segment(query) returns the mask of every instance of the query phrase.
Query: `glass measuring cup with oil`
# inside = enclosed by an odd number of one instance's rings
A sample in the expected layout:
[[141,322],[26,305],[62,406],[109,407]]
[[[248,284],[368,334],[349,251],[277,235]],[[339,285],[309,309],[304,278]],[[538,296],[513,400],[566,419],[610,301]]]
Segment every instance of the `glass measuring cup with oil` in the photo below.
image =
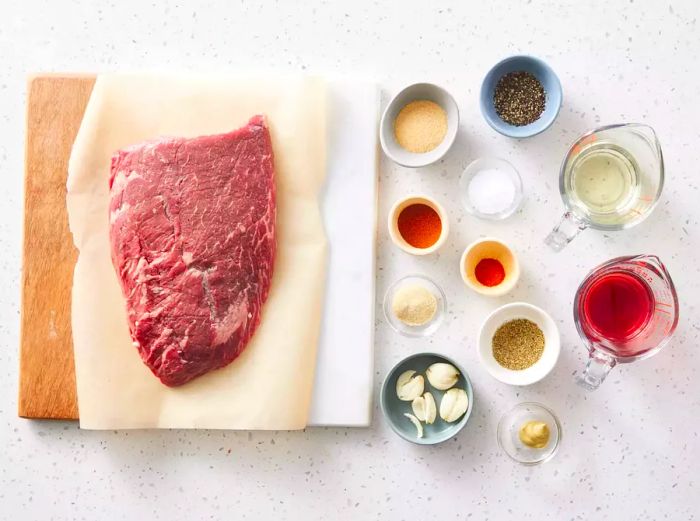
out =
[[571,148],[565,158],[560,171],[560,192],[567,209],[561,221],[544,241],[556,251],[560,251],[586,227],[609,231],[626,229],[640,222],[650,214],[658,201],[663,187],[664,177],[663,157],[660,144],[653,129],[647,125],[635,124],[620,124],[601,127],[582,136]]

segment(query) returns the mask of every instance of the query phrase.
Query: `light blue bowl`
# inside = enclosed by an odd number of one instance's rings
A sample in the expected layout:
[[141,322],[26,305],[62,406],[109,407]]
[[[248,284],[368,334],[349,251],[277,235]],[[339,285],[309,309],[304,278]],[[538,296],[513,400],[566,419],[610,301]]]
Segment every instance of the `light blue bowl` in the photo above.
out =
[[[488,124],[495,130],[503,135],[515,138],[524,138],[536,135],[547,129],[555,120],[559,112],[562,102],[562,88],[559,80],[554,71],[543,61],[535,57],[523,55],[516,55],[505,59],[496,64],[487,74],[483,80],[480,95],[480,103],[481,111]],[[539,119],[529,125],[521,126],[516,126],[508,124],[499,117],[493,103],[494,91],[499,80],[506,74],[518,71],[529,72],[537,78],[543,86],[546,98],[545,109]]]
[[[434,353],[418,353],[410,356],[400,361],[389,373],[383,383],[380,398],[381,409],[386,420],[394,432],[407,441],[421,445],[434,445],[450,439],[459,433],[469,420],[473,407],[474,396],[471,382],[466,372],[455,362],[446,356]],[[404,413],[412,413],[411,402],[399,400],[396,393],[396,382],[400,374],[407,370],[411,369],[424,376],[425,380],[425,390],[432,393],[439,412],[440,400],[444,392],[433,388],[425,377],[425,372],[430,365],[437,362],[450,363],[460,372],[458,380],[454,387],[465,389],[469,401],[467,411],[458,421],[450,423],[443,421],[438,414],[434,423],[429,425],[423,424],[424,434],[423,438],[418,438],[416,434],[416,428],[409,419],[405,417]]]

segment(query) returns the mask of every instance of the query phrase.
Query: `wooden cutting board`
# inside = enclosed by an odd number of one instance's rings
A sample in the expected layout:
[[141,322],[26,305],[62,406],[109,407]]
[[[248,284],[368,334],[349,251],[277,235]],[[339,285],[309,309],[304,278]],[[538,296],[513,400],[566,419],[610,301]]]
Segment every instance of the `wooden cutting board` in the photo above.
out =
[[18,415],[26,418],[77,419],[78,413],[70,318],[72,278],[77,254],[69,231],[66,204],[67,165],[72,146],[96,78],[89,76],[36,76],[28,83],[25,164],[25,197],[22,282],[21,291],[20,363]]
[[[25,208],[20,341],[19,417],[42,419],[78,419],[78,410],[71,330],[71,298],[73,270],[77,256],[69,229],[65,202],[68,159],[95,81],[95,76],[46,75],[33,77],[28,84],[25,172]],[[333,131],[324,208],[324,218],[329,224],[330,259],[325,307],[335,319],[323,321],[309,425],[364,426],[370,424],[373,370],[374,248],[377,188],[376,177],[377,152],[376,139],[378,96],[376,88],[338,81],[332,84],[335,123],[345,132]],[[368,210],[363,216],[356,215],[357,205]]]

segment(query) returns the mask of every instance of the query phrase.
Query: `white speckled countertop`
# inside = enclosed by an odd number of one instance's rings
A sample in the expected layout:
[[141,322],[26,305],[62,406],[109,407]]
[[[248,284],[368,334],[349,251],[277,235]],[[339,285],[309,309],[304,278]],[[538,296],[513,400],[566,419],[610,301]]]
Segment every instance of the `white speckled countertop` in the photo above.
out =
[[[700,317],[698,148],[700,141],[700,5],[695,0],[651,2],[641,0],[557,2],[542,1],[456,2],[451,7],[430,2],[354,2],[346,7],[322,2],[230,2],[44,1],[4,2],[0,32],[0,251],[0,503],[1,519],[415,519],[419,518],[464,519],[696,519],[700,512],[700,355]],[[413,446],[393,435],[376,407],[371,429],[309,429],[303,432],[139,431],[131,432],[82,432],[72,423],[32,422],[16,418],[17,363],[25,81],[29,71],[99,71],[133,69],[236,70],[243,67],[314,72],[350,72],[373,77],[385,87],[384,98],[409,81],[426,80],[442,84],[456,96],[463,115],[457,144],[443,162],[430,168],[407,170],[382,161],[377,284],[377,306],[390,283],[407,272],[426,272],[445,287],[450,306],[447,323],[430,341],[398,338],[377,315],[375,396],[385,371],[404,355],[423,350],[444,352],[469,368],[476,394],[473,416],[459,437],[433,448]],[[561,158],[577,135],[597,124],[641,120],[655,127],[663,144],[668,180],[660,205],[648,221],[622,234],[585,233],[561,254],[549,253],[541,242],[563,210],[556,183]],[[585,355],[570,316],[574,291],[587,270],[616,254],[659,253],[677,282],[682,318],[672,345],[653,358],[614,370],[599,391],[588,394],[573,384],[573,373],[583,367]],[[474,343],[481,319],[501,302],[524,299],[549,310],[562,330],[563,350],[558,366],[545,381],[522,390],[497,383],[478,366]],[[516,143],[493,132],[479,115],[477,95],[483,73],[500,58],[520,51],[542,57],[558,72],[564,88],[564,106],[553,127],[538,137]],[[522,211],[506,223],[488,224],[464,215],[455,197],[458,176],[470,159],[493,154],[510,160],[523,174],[527,199]],[[559,454],[551,462],[536,468],[519,467],[498,450],[494,432],[501,412],[522,400],[540,400],[559,414],[565,434]],[[411,191],[424,191],[442,200],[451,215],[452,235],[438,256],[411,258],[393,248],[384,229],[387,210],[396,198]],[[518,251],[525,272],[515,293],[497,301],[479,298],[462,287],[457,262],[463,246],[486,233],[508,239]]]

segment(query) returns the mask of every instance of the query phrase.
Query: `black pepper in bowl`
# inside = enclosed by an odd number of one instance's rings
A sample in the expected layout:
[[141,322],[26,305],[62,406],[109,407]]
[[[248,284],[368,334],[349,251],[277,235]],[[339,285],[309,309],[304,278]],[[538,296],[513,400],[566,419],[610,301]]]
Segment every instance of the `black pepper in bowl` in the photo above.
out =
[[502,120],[509,124],[516,126],[522,126],[530,124],[539,119],[545,108],[545,91],[539,80],[531,73],[524,71],[517,71],[506,74],[500,78],[495,88],[493,102],[497,113]]

